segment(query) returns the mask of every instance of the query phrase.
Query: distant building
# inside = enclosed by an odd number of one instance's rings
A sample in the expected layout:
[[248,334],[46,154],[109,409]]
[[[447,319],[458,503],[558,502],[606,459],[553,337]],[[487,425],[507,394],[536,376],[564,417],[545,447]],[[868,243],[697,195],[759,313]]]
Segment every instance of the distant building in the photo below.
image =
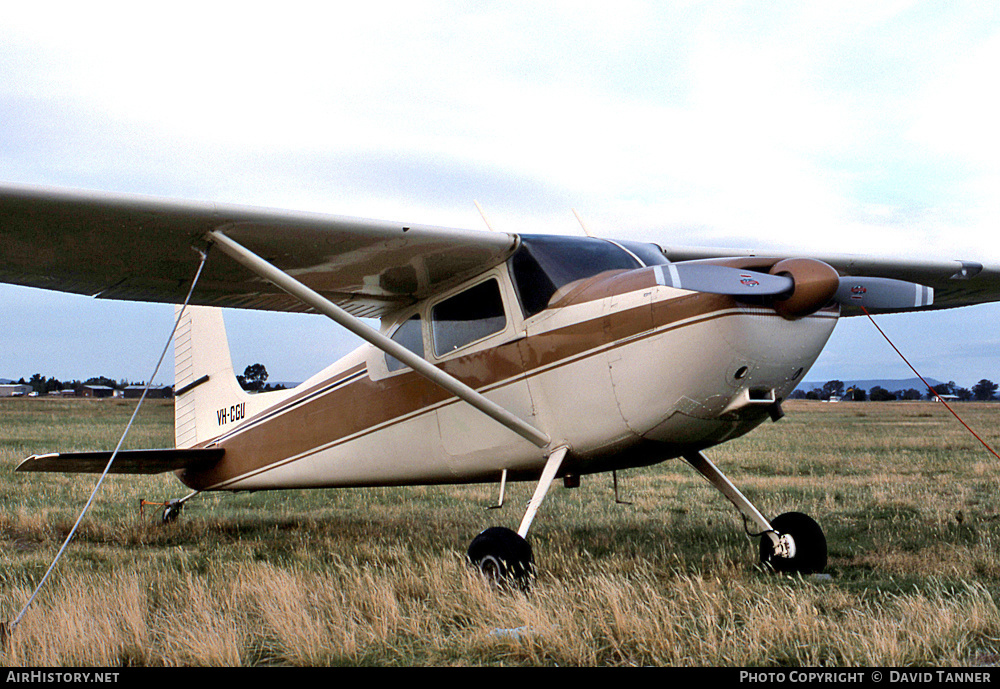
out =
[[112,387],[100,385],[84,385],[80,396],[88,398],[109,398],[113,397],[115,391]]
[[0,385],[0,397],[21,397],[28,396],[32,391],[32,386],[23,384],[10,383],[12,384],[4,384]]
[[[149,390],[146,398],[155,399],[168,399],[173,397],[173,390],[172,386],[152,386]],[[145,387],[144,385],[127,386],[124,390],[124,397],[127,399],[137,399],[141,398]]]
[[934,401],[943,402],[954,402],[959,401],[960,398],[956,395],[950,394],[942,394],[935,392],[933,396]]

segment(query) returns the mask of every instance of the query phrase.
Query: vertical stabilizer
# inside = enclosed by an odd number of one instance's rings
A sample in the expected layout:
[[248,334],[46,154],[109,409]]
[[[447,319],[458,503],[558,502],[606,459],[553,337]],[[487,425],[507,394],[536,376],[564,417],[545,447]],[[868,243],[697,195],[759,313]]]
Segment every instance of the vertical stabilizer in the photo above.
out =
[[189,306],[185,310],[175,335],[175,447],[188,448],[210,439],[231,428],[247,417],[254,400],[240,386],[235,377],[221,309],[210,307]]

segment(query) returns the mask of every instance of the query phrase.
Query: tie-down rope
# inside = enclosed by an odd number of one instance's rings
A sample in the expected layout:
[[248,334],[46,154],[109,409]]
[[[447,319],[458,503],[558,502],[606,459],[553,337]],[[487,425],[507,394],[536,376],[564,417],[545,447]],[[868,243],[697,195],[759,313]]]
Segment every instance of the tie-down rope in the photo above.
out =
[[924,384],[929,390],[962,425],[996,458],[1000,460],[1000,455],[961,418],[943,398],[923,377],[906,358],[874,320],[866,308],[862,305],[860,308],[883,337],[913,372]]
[[189,290],[175,321],[174,325],[152,374],[149,378],[133,413],[116,447],[108,461],[106,466],[75,523],[49,567],[22,610],[4,632],[11,633],[25,615],[50,575],[72,539],[108,473],[134,422],[151,386],[168,351],[174,336],[200,277],[208,255],[206,251],[200,250],[200,262]]

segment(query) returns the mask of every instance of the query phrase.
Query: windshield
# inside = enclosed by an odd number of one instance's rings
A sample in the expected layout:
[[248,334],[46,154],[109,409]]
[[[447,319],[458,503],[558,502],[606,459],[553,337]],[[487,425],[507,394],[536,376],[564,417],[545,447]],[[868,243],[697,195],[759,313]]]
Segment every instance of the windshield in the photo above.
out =
[[540,235],[521,235],[521,245],[509,261],[510,270],[525,316],[531,316],[545,309],[554,293],[563,286],[571,282],[590,277],[609,270],[628,270],[641,267],[640,263],[627,252],[615,244],[604,240],[590,238]]

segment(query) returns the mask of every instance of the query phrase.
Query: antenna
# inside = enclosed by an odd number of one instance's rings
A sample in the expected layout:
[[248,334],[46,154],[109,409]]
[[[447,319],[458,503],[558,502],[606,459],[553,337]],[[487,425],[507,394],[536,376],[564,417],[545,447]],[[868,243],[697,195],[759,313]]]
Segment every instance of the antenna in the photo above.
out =
[[591,233],[582,219],[575,209],[571,209],[581,226],[583,230],[588,237],[592,237],[595,236]]
[[479,202],[474,200],[473,202],[478,210],[489,230],[496,231],[491,224]]

